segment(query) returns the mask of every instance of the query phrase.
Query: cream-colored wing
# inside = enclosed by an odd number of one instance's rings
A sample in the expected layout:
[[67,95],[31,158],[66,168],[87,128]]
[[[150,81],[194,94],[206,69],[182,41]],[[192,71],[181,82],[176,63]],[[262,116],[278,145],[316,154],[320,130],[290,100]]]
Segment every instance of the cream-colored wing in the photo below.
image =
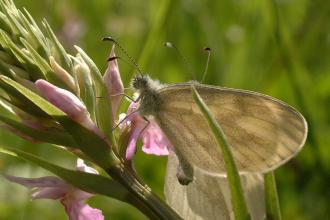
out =
[[[196,170],[195,175],[195,180],[186,186],[179,184],[176,177],[177,168],[179,164],[178,159],[174,153],[170,151],[168,158],[165,183],[164,191],[167,203],[184,219],[195,220],[227,220],[234,219],[234,215],[231,202],[230,191],[226,177],[215,176],[206,174],[200,170]],[[262,174],[246,174],[241,176],[241,180],[244,191],[244,195],[247,202],[248,209],[252,219],[255,220],[259,220],[264,219],[265,215],[264,190],[264,182]]]
[[[294,156],[302,147],[305,141],[307,133],[307,125],[305,120],[302,115],[293,108],[283,102],[262,94],[248,91],[194,84],[194,85],[222,128],[232,149],[235,160],[240,172],[266,172],[276,168]],[[177,152],[195,167],[199,168],[207,172],[223,175],[225,172],[224,163],[221,151],[216,142],[211,131],[192,97],[191,83],[168,86],[158,91],[159,97],[163,100],[155,117],[159,124],[174,146]]]

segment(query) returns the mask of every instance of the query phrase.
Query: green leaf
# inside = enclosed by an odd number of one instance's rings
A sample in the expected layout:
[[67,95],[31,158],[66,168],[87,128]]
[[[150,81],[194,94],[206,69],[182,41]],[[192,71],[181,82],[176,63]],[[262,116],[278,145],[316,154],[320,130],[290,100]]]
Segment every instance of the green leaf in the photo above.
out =
[[30,39],[31,42],[30,42],[35,48],[39,48],[36,50],[41,54],[47,57],[51,56],[50,55],[49,49],[45,41],[45,38],[38,27],[36,29],[35,23],[30,24],[30,22],[29,21],[21,11],[18,11],[19,15],[19,17],[22,23],[27,31],[28,35],[24,37],[27,39]]
[[23,38],[20,38],[20,40],[22,43],[26,48],[36,64],[42,71],[47,78],[49,78],[49,74],[53,72],[52,69],[46,60],[42,57],[39,54],[27,40]]
[[34,63],[33,59],[32,59],[24,53],[23,53],[22,49],[17,46],[6,33],[2,30],[0,30],[0,42],[1,46],[8,50],[8,52],[11,52],[14,58],[15,57],[18,61],[18,62],[22,64],[25,68],[31,75],[31,78],[35,80],[40,79],[45,79],[45,76],[40,68]]
[[124,187],[117,182],[104,176],[78,171],[69,170],[48,162],[40,158],[26,152],[15,149],[9,149],[0,148],[0,153],[18,157],[22,158],[39,166],[53,173],[62,179],[66,182],[79,188],[84,191],[90,192],[90,193],[103,195],[117,199],[124,202],[129,193]]
[[[53,56],[60,59],[59,60],[60,65],[70,73],[72,73],[72,62],[65,50],[64,48],[58,40],[47,21],[44,18],[43,23],[43,24],[48,34],[50,42],[53,44],[57,56],[54,56],[54,53]],[[33,18],[29,15],[32,20]],[[27,10],[26,13],[28,13]]]
[[270,220],[282,220],[281,215],[279,202],[277,192],[276,182],[274,173],[273,171],[266,174],[265,175],[265,190],[266,210],[266,218]]
[[9,23],[9,21],[5,14],[4,15],[1,11],[0,14],[0,29],[1,29],[10,34],[12,34],[11,29]]
[[0,74],[4,75],[8,77],[11,77],[11,72],[10,74],[9,66],[8,64],[4,62],[0,59]]
[[94,90],[93,86],[93,82],[90,73],[90,71],[88,67],[83,60],[81,62],[78,58],[73,58],[77,64],[76,66],[75,64],[74,71],[76,76],[80,91],[79,95],[85,104],[90,114],[93,121],[96,122],[95,113],[96,115],[96,99]]
[[72,135],[78,146],[87,156],[102,168],[107,169],[113,165],[113,160],[116,160],[116,157],[110,149],[108,143],[93,132],[82,126],[68,117],[65,113],[38,95],[27,89],[9,78],[4,76],[0,76],[0,80],[12,88],[15,92],[24,97],[28,100],[34,105],[35,105],[45,113],[50,116],[56,121],[60,123],[69,134]]
[[16,114],[12,111],[11,107],[5,99],[2,99],[4,98],[0,96],[0,112],[1,116],[11,119],[16,119],[18,118]]
[[57,76],[56,75],[53,70],[45,59],[39,55],[37,51],[34,50],[33,46],[28,43],[24,38],[20,38],[21,41],[26,48],[29,52],[35,63],[43,73],[48,81],[57,86],[67,90],[71,91],[65,83]]
[[75,46],[75,47],[83,59],[90,69],[93,81],[95,85],[95,92],[96,92],[95,96],[97,97],[96,104],[96,114],[97,124],[101,129],[107,136],[111,142],[114,147],[116,145],[112,130],[113,126],[112,117],[111,100],[108,94],[108,91],[102,77],[102,75],[96,65],[91,59],[82,49],[77,46]]
[[194,87],[192,87],[193,95],[194,98],[209,126],[212,131],[215,138],[223,154],[225,165],[227,172],[227,176],[231,193],[231,199],[233,207],[235,218],[237,220],[242,220],[251,219],[249,214],[244,196],[243,190],[237,168],[231,151],[225,135],[222,129],[214,117],[210,112],[208,108],[203,100]]
[[17,26],[17,22],[16,22],[14,17],[13,14],[17,9],[9,2],[0,1],[0,5],[2,9],[2,10],[6,16],[8,23],[13,34],[14,35],[18,37],[21,32],[21,30]]
[[26,135],[31,137],[39,141],[67,147],[77,148],[77,144],[70,135],[58,129],[54,128],[45,130],[41,130],[30,127],[19,122],[15,120],[0,115],[0,121],[1,121]]
[[[13,82],[14,82],[14,81],[9,78],[5,76],[0,76],[0,86],[3,90],[7,92],[7,93],[11,98],[11,104],[23,110],[23,111],[28,113],[37,117],[48,118],[49,118],[49,115],[44,112],[41,108],[34,103],[23,94],[18,91],[17,90],[14,86],[10,84],[5,82],[4,80],[9,80]],[[25,90],[29,90],[27,89],[25,88]],[[17,85],[18,83],[15,82]],[[24,86],[19,85],[22,87]]]

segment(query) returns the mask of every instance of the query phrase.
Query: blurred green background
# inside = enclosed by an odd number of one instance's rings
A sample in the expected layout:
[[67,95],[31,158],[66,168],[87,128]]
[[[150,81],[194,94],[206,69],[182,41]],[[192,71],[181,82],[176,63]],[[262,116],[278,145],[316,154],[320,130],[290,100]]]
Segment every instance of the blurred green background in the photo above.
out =
[[[305,116],[309,124],[309,136],[306,145],[297,157],[276,171],[280,203],[284,219],[330,219],[330,116],[329,112],[330,104],[330,1],[318,0],[263,0],[221,0],[217,1],[187,0],[176,1],[166,0],[153,1],[119,0],[16,0],[17,7],[26,7],[39,22],[44,16],[54,29],[64,45],[74,54],[73,44],[81,46],[95,61],[103,72],[106,67],[106,61],[111,45],[100,40],[104,36],[110,35],[117,39],[132,57],[136,58],[144,71],[166,83],[184,82],[193,79],[191,71],[197,75],[197,79],[201,78],[207,56],[202,49],[206,46],[211,47],[212,53],[208,74],[205,83],[223,86],[253,90],[277,97],[300,110]],[[66,219],[61,203],[46,200],[30,202],[28,190],[16,184],[11,184],[1,177],[0,182],[0,219],[18,220],[23,219]],[[30,144],[0,129],[0,144],[27,149],[66,167],[73,167],[75,161],[64,152],[60,152],[45,144]],[[136,161],[139,172],[150,186],[161,196],[166,162],[166,158],[147,156],[138,151]],[[102,209],[107,219],[144,219],[146,218],[132,207],[108,198],[99,196],[90,200],[91,205]],[[46,171],[20,160],[0,155],[0,169],[10,174],[29,177],[49,175]],[[189,61],[192,71],[187,68],[174,51],[161,45],[166,41],[170,41],[176,44]],[[121,73],[127,87],[133,72],[133,68],[124,62],[120,62]]]

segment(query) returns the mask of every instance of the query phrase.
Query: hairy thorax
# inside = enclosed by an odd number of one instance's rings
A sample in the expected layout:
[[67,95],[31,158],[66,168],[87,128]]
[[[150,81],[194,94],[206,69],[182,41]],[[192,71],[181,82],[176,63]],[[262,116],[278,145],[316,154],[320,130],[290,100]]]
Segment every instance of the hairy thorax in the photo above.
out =
[[151,89],[147,89],[143,91],[142,91],[140,95],[141,96],[140,105],[140,114],[146,116],[153,115],[154,117],[157,113],[162,102],[160,97],[157,93],[156,90]]

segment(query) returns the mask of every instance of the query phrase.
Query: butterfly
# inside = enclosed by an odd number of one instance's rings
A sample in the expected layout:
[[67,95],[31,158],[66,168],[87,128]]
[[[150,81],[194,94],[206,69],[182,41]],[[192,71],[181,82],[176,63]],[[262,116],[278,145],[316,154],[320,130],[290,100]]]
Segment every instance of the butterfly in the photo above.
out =
[[185,83],[169,85],[161,84],[145,75],[138,75],[133,79],[131,84],[133,89],[140,94],[139,98],[140,102],[139,112],[142,116],[153,117],[174,146],[174,151],[181,161],[195,169],[200,169],[205,172],[214,175],[225,175],[226,172],[222,153],[207,123],[193,98],[192,91],[192,85],[196,89],[222,128],[230,146],[237,166],[240,173],[264,173],[275,169],[296,155],[304,144],[307,136],[307,123],[303,116],[295,109],[282,101],[266,95],[251,91],[207,85],[198,83],[193,81]]

